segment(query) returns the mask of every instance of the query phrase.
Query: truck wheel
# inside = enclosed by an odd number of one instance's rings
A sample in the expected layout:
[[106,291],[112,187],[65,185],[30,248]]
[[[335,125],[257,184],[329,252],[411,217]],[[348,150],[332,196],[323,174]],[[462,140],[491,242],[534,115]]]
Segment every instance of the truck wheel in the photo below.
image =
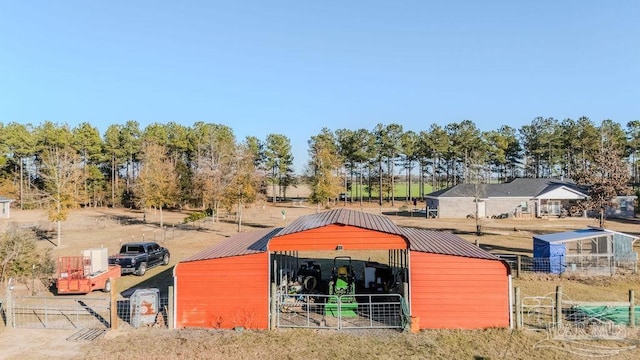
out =
[[162,265],[166,265],[165,266],[169,264],[170,258],[168,254],[166,254],[163,256]]
[[110,280],[106,280],[103,290],[103,292],[108,293],[111,291],[111,282]]
[[139,276],[143,276],[146,272],[147,265],[146,262],[142,262],[139,266],[138,270],[138,274]]

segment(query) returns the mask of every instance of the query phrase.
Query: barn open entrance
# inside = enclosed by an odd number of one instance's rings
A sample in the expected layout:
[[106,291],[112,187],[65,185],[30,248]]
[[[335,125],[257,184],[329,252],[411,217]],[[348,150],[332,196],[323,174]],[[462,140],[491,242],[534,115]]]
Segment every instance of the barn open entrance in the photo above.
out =
[[272,273],[271,277],[273,298],[275,302],[275,307],[272,311],[277,327],[317,327],[343,329],[354,328],[393,328],[402,329],[407,325],[409,313],[407,300],[408,290],[408,249],[397,249],[393,250],[344,250],[322,251],[285,251],[271,253]]

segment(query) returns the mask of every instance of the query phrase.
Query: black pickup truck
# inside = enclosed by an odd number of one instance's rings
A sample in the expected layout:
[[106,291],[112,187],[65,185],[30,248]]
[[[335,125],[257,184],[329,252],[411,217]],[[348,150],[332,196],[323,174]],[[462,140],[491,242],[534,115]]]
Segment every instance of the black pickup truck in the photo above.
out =
[[109,265],[120,265],[122,274],[127,274],[132,273],[136,275],[141,276],[145,274],[147,269],[160,265],[168,265],[170,258],[169,250],[161,246],[154,242],[135,242],[131,243],[126,243],[122,245],[118,254],[109,256]]

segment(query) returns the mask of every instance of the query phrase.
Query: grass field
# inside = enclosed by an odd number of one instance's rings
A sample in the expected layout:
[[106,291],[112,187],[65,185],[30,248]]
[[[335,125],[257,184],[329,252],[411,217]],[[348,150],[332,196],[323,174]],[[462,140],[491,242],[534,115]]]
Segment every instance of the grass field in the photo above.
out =
[[[395,191],[393,193],[396,199],[401,199],[409,197],[410,192],[410,198],[417,197],[417,198],[421,197],[420,190],[420,184],[412,182],[410,189],[408,183],[404,182],[394,184]],[[352,197],[358,197],[361,192],[363,197],[367,197],[370,195],[365,187],[361,187],[357,184],[352,186],[352,190],[349,192]],[[432,186],[429,184],[424,184],[424,195],[428,194],[432,192]],[[378,198],[379,194],[378,191],[371,191],[371,197],[375,199]],[[383,194],[383,198],[387,196],[387,194]]]
[[[546,332],[512,331],[508,329],[461,330],[426,330],[416,334],[376,330],[335,331],[331,330],[225,331],[198,329],[169,330],[154,328],[110,330],[103,338],[87,343],[73,343],[65,340],[65,332],[49,330],[9,329],[0,327],[0,358],[25,360],[32,359],[194,359],[414,359],[578,359],[590,358],[583,353],[586,346],[592,355],[606,354],[606,359],[640,359],[640,338],[636,330],[628,329],[625,339],[617,342],[593,341],[589,343],[559,342],[550,338]],[[73,211],[63,228],[62,244],[56,247],[50,241],[40,241],[38,247],[52,251],[54,256],[74,254],[85,248],[100,246],[116,249],[121,241],[144,238],[158,240],[171,249],[172,257],[170,266],[151,269],[146,277],[125,276],[117,284],[118,292],[124,292],[132,288],[165,286],[172,281],[172,266],[182,259],[219,242],[237,232],[237,226],[229,218],[217,223],[199,223],[191,230],[174,230],[162,232],[158,229],[158,212],[147,213],[147,223],[141,221],[144,214],[124,209],[86,209]],[[489,251],[531,254],[533,234],[579,229],[598,224],[596,219],[483,219],[484,236],[475,235],[475,221],[471,219],[427,219],[389,206],[381,207],[376,204],[370,207],[350,206],[358,210],[386,214],[396,224],[453,232],[473,243],[477,242]],[[540,296],[552,294],[559,284],[568,299],[586,301],[626,301],[631,288],[640,294],[640,276],[632,274],[624,275],[575,278],[552,275],[527,275],[513,281],[513,285],[520,287],[523,296]],[[258,204],[246,209],[244,231],[286,225],[300,216],[316,212],[316,208],[284,203],[274,207],[267,204]],[[34,224],[45,230],[53,228],[46,220],[46,214],[32,211],[11,211],[14,223]],[[607,227],[614,230],[640,235],[640,223],[633,221],[609,221]],[[187,213],[165,212],[165,224],[171,230],[186,217]],[[282,215],[282,210],[286,210],[286,219]],[[384,254],[370,254],[384,258]],[[97,293],[86,296],[102,296]]]

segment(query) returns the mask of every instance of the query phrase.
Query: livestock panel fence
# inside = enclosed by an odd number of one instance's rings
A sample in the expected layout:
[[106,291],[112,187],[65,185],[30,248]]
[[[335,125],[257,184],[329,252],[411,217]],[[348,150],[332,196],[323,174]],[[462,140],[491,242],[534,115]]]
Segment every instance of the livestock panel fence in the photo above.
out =
[[403,329],[408,325],[410,320],[406,303],[399,294],[369,295],[350,295],[334,296],[314,294],[282,294],[276,297],[276,327],[281,328],[302,328],[335,329]]
[[15,296],[9,287],[0,301],[0,315],[6,326],[18,328],[51,329],[101,329],[123,327],[135,328],[149,326],[168,328],[170,323],[170,309],[173,305],[168,296],[159,296],[156,289],[155,296],[136,296],[136,291],[129,297],[118,296],[114,293],[106,294],[96,292],[89,295],[69,296]]
[[65,297],[17,296],[8,301],[8,306],[12,301],[12,307],[4,310],[11,313],[7,316],[9,326],[21,328],[59,329],[106,328],[110,327],[110,307],[109,298],[81,297]]

